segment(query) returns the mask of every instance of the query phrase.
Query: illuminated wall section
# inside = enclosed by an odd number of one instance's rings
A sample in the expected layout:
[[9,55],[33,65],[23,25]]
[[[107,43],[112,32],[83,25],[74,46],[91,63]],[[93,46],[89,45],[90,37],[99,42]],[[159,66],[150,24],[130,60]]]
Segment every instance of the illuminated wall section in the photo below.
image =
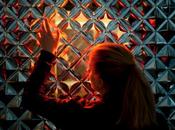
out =
[[133,53],[144,68],[144,71],[151,85],[156,98],[156,107],[168,121],[170,128],[175,129],[175,34],[175,0],[95,0],[35,0],[0,0],[0,130],[26,130],[35,129],[39,130],[47,128],[53,130],[54,126],[49,121],[45,121],[38,116],[33,114],[29,111],[22,108],[20,104],[21,104],[24,85],[40,52],[40,48],[36,41],[36,34],[44,16],[45,17],[49,17],[61,31],[61,39],[59,48],[57,52],[57,59],[56,64],[52,69],[50,77],[46,83],[47,89],[46,94],[55,97],[63,97],[68,94],[72,96],[78,95],[83,97],[91,94],[91,90],[85,73],[86,69],[87,54],[94,45],[104,41],[108,41],[120,44],[125,44],[131,49]]

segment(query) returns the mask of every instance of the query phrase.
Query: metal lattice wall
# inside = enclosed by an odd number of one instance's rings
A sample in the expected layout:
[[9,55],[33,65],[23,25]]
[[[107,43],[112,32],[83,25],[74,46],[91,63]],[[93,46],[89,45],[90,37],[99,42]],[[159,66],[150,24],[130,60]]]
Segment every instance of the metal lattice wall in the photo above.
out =
[[[72,95],[78,95],[82,96],[90,94],[90,90],[88,84],[78,81],[86,81],[83,75],[84,75],[86,66],[86,55],[92,46],[101,42],[106,41],[125,44],[133,51],[133,53],[144,67],[144,71],[152,86],[152,89],[156,97],[156,108],[167,118],[170,128],[175,129],[175,44],[175,0],[90,0],[8,0],[0,0],[0,85],[0,130],[18,130],[43,129],[46,127],[49,129],[54,129],[53,125],[48,121],[44,121],[37,116],[26,110],[22,109],[20,105],[22,100],[23,86],[22,84],[26,81],[40,51],[40,48],[36,41],[36,33],[44,17],[49,17],[54,22],[61,31],[61,39],[59,48],[57,52],[58,59],[56,65],[53,67],[52,72],[55,76],[51,75],[49,80],[46,85],[50,88],[47,94],[58,97],[65,95],[62,93],[69,93]],[[60,80],[70,86],[72,85],[71,89],[59,87]],[[53,94],[52,90],[56,91]]]

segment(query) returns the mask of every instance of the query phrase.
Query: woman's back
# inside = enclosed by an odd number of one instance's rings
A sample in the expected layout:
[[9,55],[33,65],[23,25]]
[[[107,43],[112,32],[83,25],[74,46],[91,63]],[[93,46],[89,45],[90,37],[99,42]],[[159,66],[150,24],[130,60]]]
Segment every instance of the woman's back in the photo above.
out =
[[[52,122],[58,127],[56,128],[62,128],[62,130],[68,130],[72,129],[81,130],[98,130],[96,129],[103,130],[110,130],[131,129],[127,124],[127,122],[120,122],[119,118],[121,107],[121,103],[117,104],[112,102],[116,101],[115,97],[112,97],[105,99],[109,101],[101,101],[97,95],[97,97],[93,97],[92,96],[91,101],[87,100],[83,100],[78,98],[66,100],[57,100],[46,96],[39,93],[42,93],[43,84],[49,73],[51,66],[48,65],[48,60],[44,58],[49,57],[49,61],[53,56],[47,52],[42,52],[38,62],[37,62],[36,66],[27,83],[27,85],[24,92],[23,99],[23,106],[28,109],[35,113],[39,114],[48,119]],[[157,128],[162,128],[166,130],[166,122],[158,113],[158,124]],[[155,129],[155,124],[150,124],[149,129]],[[148,129],[146,126],[142,129]],[[111,101],[108,100],[111,99]]]

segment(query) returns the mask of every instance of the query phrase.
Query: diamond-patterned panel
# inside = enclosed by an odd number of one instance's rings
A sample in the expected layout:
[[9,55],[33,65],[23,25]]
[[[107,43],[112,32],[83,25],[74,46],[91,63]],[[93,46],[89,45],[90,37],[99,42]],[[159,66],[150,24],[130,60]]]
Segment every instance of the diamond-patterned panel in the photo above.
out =
[[91,90],[86,75],[86,68],[87,54],[90,50],[92,46],[101,42],[108,41],[121,44],[126,44],[132,51],[141,65],[143,66],[145,73],[152,86],[152,89],[156,98],[156,107],[166,118],[171,129],[175,129],[175,43],[175,0],[98,0],[8,0],[10,1],[0,0],[0,81],[0,129],[5,130],[19,130],[24,129],[28,130],[33,129],[47,129],[54,130],[55,128],[52,123],[20,107],[22,99],[21,95],[23,94],[23,84],[28,78],[40,51],[40,48],[36,40],[36,34],[44,17],[49,17],[52,23],[53,21],[60,30],[61,36],[60,45],[57,52],[57,60],[56,64],[52,69],[50,77],[46,83],[48,89],[47,94],[56,98],[67,95],[67,94],[73,96],[78,95],[83,97],[91,94]]

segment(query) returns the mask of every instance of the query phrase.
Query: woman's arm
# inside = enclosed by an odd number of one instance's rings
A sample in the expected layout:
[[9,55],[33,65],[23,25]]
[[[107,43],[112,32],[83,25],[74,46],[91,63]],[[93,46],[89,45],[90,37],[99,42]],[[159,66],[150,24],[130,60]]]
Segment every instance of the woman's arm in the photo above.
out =
[[[43,111],[48,111],[46,110],[41,108],[44,107],[45,107],[44,100],[42,93],[42,87],[45,81],[48,77],[50,72],[50,70],[55,59],[55,56],[50,53],[46,51],[42,50],[39,58],[35,65],[34,69],[32,73],[26,83],[24,87],[24,91],[22,103],[23,106],[32,111],[40,114],[41,110],[44,115],[46,113]],[[53,103],[51,104],[55,104],[55,101],[53,99],[49,99],[54,101],[52,101]],[[46,100],[49,102],[51,101]]]
[[[59,32],[54,30],[51,33],[51,27],[47,19],[41,24],[41,29],[38,36],[38,40],[40,43],[43,50],[42,50],[38,60],[36,63],[33,71],[25,85],[23,97],[22,105],[33,112],[41,115],[51,120],[55,115],[55,114],[59,114],[59,116],[60,116],[70,109],[70,106],[73,106],[71,102],[67,103],[63,103],[59,102],[56,99],[45,96],[42,93],[42,88],[44,88],[43,84],[47,79],[49,75],[50,71],[51,68],[56,58],[54,55],[56,50],[58,46],[59,38]],[[76,104],[74,107],[75,108]]]
[[30,110],[32,112],[36,114],[38,114],[48,119],[54,123],[56,122],[57,126],[59,123],[59,126],[65,125],[65,122],[68,122],[68,119],[70,119],[76,116],[80,115],[80,114],[83,108],[81,108],[80,104],[76,103],[76,101],[72,100],[70,100],[66,102],[61,102],[64,100],[60,100],[43,95],[43,91],[42,90],[44,87],[44,83],[47,79],[49,75],[50,71],[50,70],[55,59],[55,56],[52,54],[46,51],[42,50],[39,58],[35,65],[34,69],[28,80],[25,85],[24,90],[22,104],[23,107]]
[[44,88],[44,83],[47,79],[49,75],[50,71],[51,68],[56,58],[54,55],[56,50],[58,46],[58,40],[59,34],[57,31],[55,35],[53,35],[50,29],[50,26],[47,19],[42,26],[41,31],[39,36],[38,36],[40,44],[43,49],[38,60],[35,65],[34,69],[27,82],[26,81],[26,86],[24,87],[24,91],[22,103],[23,107],[27,108],[28,109],[34,113],[38,114],[48,119],[58,126],[67,127],[68,127],[67,124],[77,123],[77,120],[74,119],[75,117],[79,119],[78,122],[83,122],[85,121],[81,119],[85,116],[85,117],[95,115],[94,111],[96,111],[96,109],[87,109],[90,107],[84,108],[83,109],[84,104],[82,101],[78,103],[77,101],[73,100],[63,100],[66,102],[62,102],[62,100],[51,98],[42,94],[42,88]]

